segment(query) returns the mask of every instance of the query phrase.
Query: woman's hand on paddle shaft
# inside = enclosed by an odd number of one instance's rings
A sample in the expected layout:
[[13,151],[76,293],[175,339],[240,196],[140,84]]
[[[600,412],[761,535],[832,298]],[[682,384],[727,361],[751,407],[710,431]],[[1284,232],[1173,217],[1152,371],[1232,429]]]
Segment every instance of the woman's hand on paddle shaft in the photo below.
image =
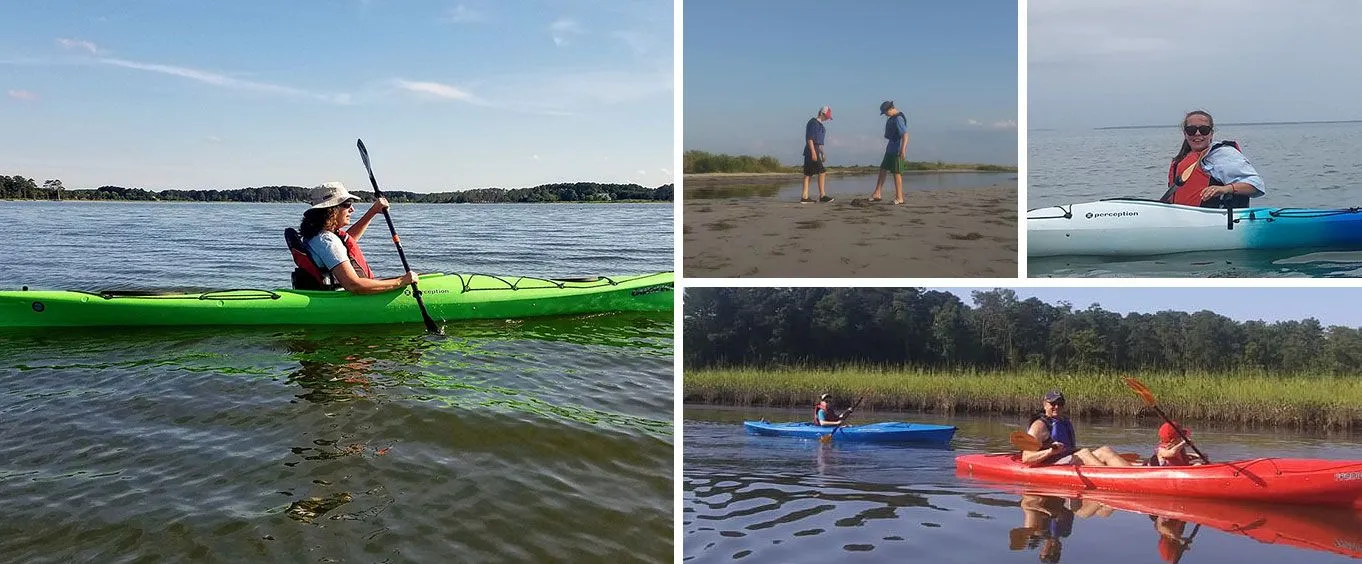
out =
[[1209,186],[1203,189],[1201,201],[1206,201],[1224,194],[1233,194],[1233,185],[1219,185],[1215,186]]
[[374,201],[368,213],[374,214],[379,213],[390,208],[390,204],[386,198],[379,198]]
[[409,271],[402,276],[400,280],[403,287],[412,285],[419,282],[419,277],[417,273],[413,271]]

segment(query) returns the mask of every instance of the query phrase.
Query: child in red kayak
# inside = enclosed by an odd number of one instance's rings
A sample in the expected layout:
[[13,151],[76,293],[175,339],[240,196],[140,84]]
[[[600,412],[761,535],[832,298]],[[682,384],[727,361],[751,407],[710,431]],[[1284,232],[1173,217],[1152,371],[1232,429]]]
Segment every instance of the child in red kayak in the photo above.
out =
[[[1187,441],[1182,439],[1178,434],[1177,430],[1171,422],[1165,422],[1159,429],[1159,443],[1156,448],[1154,455],[1150,460],[1150,466],[1176,466],[1199,465],[1204,464],[1204,460],[1187,451]],[[1190,438],[1191,430],[1182,426],[1183,433]]]

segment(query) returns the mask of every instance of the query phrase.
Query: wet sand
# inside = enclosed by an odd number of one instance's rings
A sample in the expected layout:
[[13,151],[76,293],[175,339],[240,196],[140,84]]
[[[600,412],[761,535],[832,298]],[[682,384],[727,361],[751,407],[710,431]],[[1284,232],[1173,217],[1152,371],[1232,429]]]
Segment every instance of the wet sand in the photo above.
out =
[[[870,203],[866,194],[843,196],[828,204],[778,201],[770,198],[688,199],[683,204],[683,274],[687,277],[713,278],[720,277],[1017,277],[1018,242],[1016,180],[1010,180],[990,187],[907,191],[904,205],[891,205],[893,186],[887,187],[885,201]],[[688,175],[685,186],[695,187]]]

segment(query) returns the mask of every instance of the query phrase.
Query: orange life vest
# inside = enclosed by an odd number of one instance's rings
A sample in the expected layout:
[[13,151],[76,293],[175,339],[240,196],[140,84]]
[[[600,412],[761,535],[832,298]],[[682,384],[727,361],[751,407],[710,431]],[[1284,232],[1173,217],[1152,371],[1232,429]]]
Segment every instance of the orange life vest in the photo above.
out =
[[[1233,141],[1222,141],[1201,152],[1193,151],[1169,164],[1168,183],[1170,195],[1165,201],[1169,203],[1198,207],[1220,208],[1224,203],[1218,199],[1202,200],[1201,195],[1204,189],[1210,186],[1223,186],[1224,182],[1211,176],[1202,168],[1201,163],[1204,157],[1221,146],[1228,146],[1240,151],[1238,144]],[[1230,198],[1230,207],[1248,207],[1248,195],[1235,195]]]

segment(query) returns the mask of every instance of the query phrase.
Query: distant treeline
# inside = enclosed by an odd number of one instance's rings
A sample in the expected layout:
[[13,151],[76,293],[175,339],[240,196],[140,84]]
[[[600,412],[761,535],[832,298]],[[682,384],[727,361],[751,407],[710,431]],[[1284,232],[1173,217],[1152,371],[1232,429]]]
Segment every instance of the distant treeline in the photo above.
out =
[[[311,187],[287,186],[250,187],[231,190],[171,190],[151,191],[140,188],[105,186],[94,189],[71,190],[64,188],[60,180],[46,180],[40,187],[34,180],[17,176],[0,176],[0,199],[41,200],[164,201],[231,202],[304,202]],[[651,189],[635,184],[559,183],[519,189],[487,188],[426,194],[385,189],[384,194],[393,203],[529,203],[562,202],[663,201],[673,201],[673,184],[668,184]],[[352,189],[353,194],[372,200],[373,193]]]
[[1324,327],[1314,318],[1268,323],[1260,321],[1239,322],[1210,311],[1117,314],[1094,305],[1080,310],[1067,303],[1050,304],[1034,298],[1019,301],[1014,291],[1005,288],[973,293],[973,307],[952,293],[909,288],[690,288],[684,293],[684,364],[689,368],[876,365],[914,368],[993,371],[1024,369],[1089,372],[1136,371],[1178,373],[1263,373],[1353,376],[1362,370],[1362,330],[1340,326]]
[[[716,173],[749,173],[780,172],[795,173],[803,171],[800,166],[786,166],[773,156],[754,157],[745,155],[735,156],[724,154],[715,154],[697,150],[689,150],[683,154],[683,171],[687,174]],[[1018,172],[1018,167],[986,164],[962,163],[950,163],[939,161],[907,161],[906,170],[919,171],[948,170],[967,170],[989,172]],[[849,172],[866,172],[873,173],[878,170],[878,163],[868,165],[861,165],[828,167],[829,171],[845,170]]]

